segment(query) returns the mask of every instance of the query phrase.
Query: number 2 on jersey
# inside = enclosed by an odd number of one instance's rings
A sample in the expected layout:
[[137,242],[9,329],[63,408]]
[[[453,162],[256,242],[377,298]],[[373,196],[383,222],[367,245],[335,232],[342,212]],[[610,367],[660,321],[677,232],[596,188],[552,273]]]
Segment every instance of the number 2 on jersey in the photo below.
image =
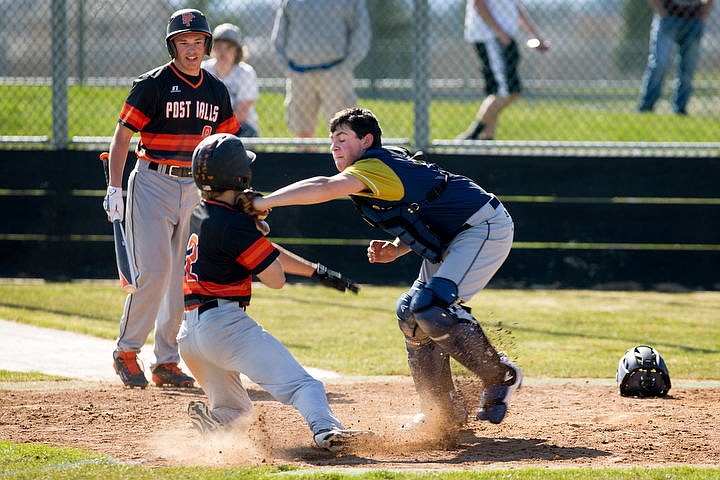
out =
[[198,255],[198,236],[196,233],[192,233],[189,238],[186,250],[185,271],[185,281],[188,283],[195,283],[199,280],[197,276],[192,270],[193,264],[197,261]]

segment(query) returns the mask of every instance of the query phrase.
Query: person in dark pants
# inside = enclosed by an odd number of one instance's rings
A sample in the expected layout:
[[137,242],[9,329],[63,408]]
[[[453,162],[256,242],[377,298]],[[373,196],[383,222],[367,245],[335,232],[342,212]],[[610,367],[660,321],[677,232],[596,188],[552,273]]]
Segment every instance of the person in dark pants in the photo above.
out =
[[647,0],[655,14],[651,25],[649,53],[646,70],[643,76],[638,112],[652,112],[661,94],[665,76],[670,63],[673,46],[677,46],[677,74],[671,101],[672,110],[677,114],[687,115],[687,105],[693,89],[692,83],[700,58],[701,39],[704,33],[705,21],[713,6],[715,0]]

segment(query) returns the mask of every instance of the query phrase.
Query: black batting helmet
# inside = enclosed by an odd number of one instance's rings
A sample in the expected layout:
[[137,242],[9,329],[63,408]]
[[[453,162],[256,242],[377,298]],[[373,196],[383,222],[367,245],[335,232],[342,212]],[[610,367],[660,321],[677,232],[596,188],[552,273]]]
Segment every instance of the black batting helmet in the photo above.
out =
[[191,32],[195,32],[203,34],[207,36],[205,44],[205,53],[209,56],[212,45],[212,34],[207,20],[203,13],[195,9],[183,9],[174,12],[170,17],[168,22],[166,34],[166,44],[171,58],[175,58],[177,51],[172,40],[175,36],[185,33]]
[[671,388],[670,376],[664,360],[656,350],[650,346],[640,345],[627,351],[619,361],[616,378],[619,388],[619,393],[623,396],[650,397],[665,396]]
[[208,136],[197,145],[192,155],[192,174],[197,187],[202,191],[243,190],[250,187],[252,172],[251,166],[256,157],[255,153],[246,150],[240,138],[231,134],[223,133]]

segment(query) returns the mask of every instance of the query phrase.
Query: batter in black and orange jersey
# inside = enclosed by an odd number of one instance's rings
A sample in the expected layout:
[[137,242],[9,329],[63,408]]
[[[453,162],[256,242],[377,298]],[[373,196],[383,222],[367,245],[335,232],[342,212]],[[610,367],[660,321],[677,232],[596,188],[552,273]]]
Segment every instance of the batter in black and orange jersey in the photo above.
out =
[[[109,187],[103,204],[110,220],[116,211],[125,218],[128,245],[138,274],[136,292],[126,298],[114,358],[114,367],[125,385],[144,388],[148,383],[143,370],[137,360],[137,355],[151,331],[155,329],[154,353],[157,360],[151,366],[153,380],[158,386],[165,385],[192,387],[195,380],[180,370],[176,337],[183,314],[183,268],[191,212],[200,199],[191,175],[191,161],[194,148],[203,138],[216,133],[236,133],[241,128],[234,114],[227,89],[221,81],[201,69],[201,62],[211,49],[212,33],[205,17],[199,10],[183,9],[172,14],[168,22],[166,41],[172,61],[136,78],[122,109],[110,147],[109,170]],[[137,132],[141,133],[136,151],[137,162],[128,182],[126,210],[122,195],[122,179],[131,138]]]
[[243,211],[244,202],[237,200],[249,188],[255,154],[245,149],[241,139],[233,135],[219,134],[204,139],[196,148],[192,162],[193,175],[203,199],[195,208],[191,219],[185,266],[185,316],[178,337],[180,354],[208,397],[209,405],[196,399],[188,404],[188,414],[195,427],[202,433],[248,427],[252,403],[239,375],[244,374],[279,401],[296,408],[302,415],[313,433],[314,442],[318,447],[333,451],[344,450],[370,433],[345,429],[330,408],[323,385],[302,367],[284,345],[258,324],[244,309],[250,304],[253,274],[269,288],[278,289],[285,285],[287,274],[309,277],[323,285],[342,291],[358,292],[358,286],[341,274],[309,261],[266,239],[269,225]]

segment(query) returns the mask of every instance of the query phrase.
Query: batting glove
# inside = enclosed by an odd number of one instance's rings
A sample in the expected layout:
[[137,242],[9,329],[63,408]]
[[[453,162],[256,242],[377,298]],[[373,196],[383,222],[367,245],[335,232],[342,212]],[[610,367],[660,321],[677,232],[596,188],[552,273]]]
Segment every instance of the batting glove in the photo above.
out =
[[116,216],[121,222],[124,217],[124,204],[121,187],[108,186],[106,195],[103,201],[103,208],[107,215],[109,221],[112,222]]
[[343,292],[347,290],[357,294],[359,290],[359,286],[351,280],[340,273],[329,269],[325,266],[319,263],[318,263],[314,273],[312,274],[311,278],[321,284],[321,285],[336,289]]

